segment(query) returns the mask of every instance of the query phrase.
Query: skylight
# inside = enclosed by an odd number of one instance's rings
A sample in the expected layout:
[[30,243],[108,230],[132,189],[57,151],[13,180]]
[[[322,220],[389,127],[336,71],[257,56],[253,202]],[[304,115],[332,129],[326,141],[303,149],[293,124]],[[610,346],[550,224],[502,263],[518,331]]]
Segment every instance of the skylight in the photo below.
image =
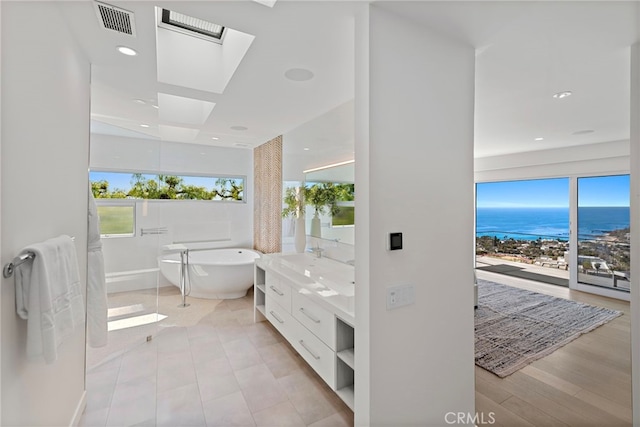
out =
[[222,43],[225,27],[218,24],[213,23],[166,9],[162,9],[161,18],[162,26],[166,28],[171,29],[196,36],[219,43]]

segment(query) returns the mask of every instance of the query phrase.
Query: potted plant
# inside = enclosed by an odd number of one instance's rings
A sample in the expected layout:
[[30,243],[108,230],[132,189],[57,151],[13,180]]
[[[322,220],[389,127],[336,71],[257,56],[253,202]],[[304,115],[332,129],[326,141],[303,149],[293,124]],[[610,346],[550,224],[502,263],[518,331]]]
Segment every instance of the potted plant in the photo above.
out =
[[304,194],[306,203],[314,207],[314,216],[311,223],[311,228],[310,235],[316,237],[321,237],[321,225],[319,215],[323,214],[328,211],[329,214],[334,215],[338,212],[339,209],[337,205],[339,194],[339,189],[332,183],[317,183],[305,188],[305,194]]
[[305,187],[288,187],[285,191],[284,200],[285,206],[283,209],[282,214],[283,218],[294,217],[296,221],[295,220],[294,240],[296,251],[300,253],[304,252],[306,245],[305,216]]

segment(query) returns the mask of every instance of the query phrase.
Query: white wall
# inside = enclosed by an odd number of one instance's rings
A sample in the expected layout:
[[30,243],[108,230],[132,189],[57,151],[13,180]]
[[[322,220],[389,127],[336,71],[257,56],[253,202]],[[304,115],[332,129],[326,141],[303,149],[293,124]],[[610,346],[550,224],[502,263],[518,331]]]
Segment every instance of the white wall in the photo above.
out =
[[[2,264],[9,262],[24,246],[62,234],[74,236],[83,284],[86,276],[87,212],[87,175],[89,140],[89,65],[68,33],[55,3],[45,2],[14,2],[4,1],[0,3],[2,10],[2,106],[1,199]],[[77,331],[59,347],[58,361],[51,365],[26,360],[26,322],[16,316],[14,283],[11,277],[1,282],[2,302],[1,336],[2,360],[2,415],[0,424],[8,426],[69,425],[82,407],[84,393],[85,329]]]
[[482,182],[546,178],[607,174],[629,173],[630,161],[629,152],[630,148],[629,141],[624,141],[616,141],[550,150],[544,150],[475,159],[475,182]]
[[[208,240],[212,241],[200,246],[213,247],[253,247],[253,150],[227,148],[91,134],[91,170],[156,172],[182,174],[238,176],[245,176],[245,203],[196,201],[137,201],[136,206],[136,236],[128,238],[113,238],[103,239],[106,275],[117,272],[152,269],[157,267],[157,257],[161,246],[175,242]],[[153,272],[140,275],[108,280],[108,292],[155,287],[157,278],[161,286],[169,284],[165,278]],[[167,234],[141,236],[140,228],[167,227]]]
[[[632,379],[633,413],[633,426],[640,426],[640,240],[639,235],[640,223],[640,100],[640,41],[631,47],[631,126],[630,135],[631,139],[630,150],[631,187],[630,192],[631,222],[630,226],[632,231],[631,248],[631,332],[632,366],[631,371]],[[640,7],[637,14],[640,18]]]
[[[427,29],[389,13],[375,5],[370,7],[369,33],[369,136],[368,159],[358,157],[356,165],[369,164],[368,186],[362,182],[363,176],[356,170],[359,210],[367,210],[368,224],[357,217],[357,234],[365,226],[370,239],[368,256],[365,260],[357,237],[356,300],[362,299],[359,289],[368,285],[369,314],[366,320],[356,311],[358,337],[363,323],[369,321],[368,344],[361,336],[356,343],[356,353],[368,351],[368,372],[361,372],[361,364],[356,371],[356,395],[360,390],[360,381],[368,374],[370,399],[367,406],[357,399],[355,411],[368,411],[370,425],[445,425],[445,415],[450,412],[474,413],[473,266],[471,260],[473,248],[473,155],[474,49],[432,33]],[[394,310],[386,310],[387,287],[409,283],[415,287],[415,304]],[[404,232],[404,250],[391,252],[384,249],[388,232]],[[369,269],[369,283],[360,281],[361,267]],[[361,191],[367,191],[368,204],[361,204]],[[406,202],[393,204],[392,198]],[[357,120],[358,128],[367,124]],[[359,300],[356,310],[363,305]]]
[[371,294],[370,251],[370,198],[371,188],[369,180],[370,169],[369,162],[370,153],[369,144],[369,117],[370,111],[369,86],[370,82],[369,7],[362,7],[355,16],[355,58],[355,105],[354,109],[355,159],[355,183],[358,187],[358,208],[355,212],[355,221],[358,225],[355,235],[355,279],[357,286],[355,290],[355,319],[356,323],[355,344],[355,365],[356,366],[354,388],[354,425],[359,426],[369,426],[371,422],[371,390],[370,337],[371,331],[369,319],[371,315],[370,302]]
[[[1,101],[0,104],[0,154],[2,151],[2,114]],[[2,79],[2,55],[0,55],[0,101],[2,98],[2,87],[1,83]],[[1,225],[2,215],[2,200],[0,196],[0,242],[2,241],[2,229]],[[2,44],[2,18],[2,7],[0,7],[0,47]],[[2,387],[0,387],[0,421],[2,418]],[[0,322],[2,318],[2,292],[0,292]],[[0,367],[2,360],[2,341],[0,338]],[[0,161],[0,190],[2,187],[2,181],[1,177],[2,173],[2,167]],[[0,259],[2,259],[2,245],[0,244]],[[2,380],[2,371],[0,368],[0,385]]]

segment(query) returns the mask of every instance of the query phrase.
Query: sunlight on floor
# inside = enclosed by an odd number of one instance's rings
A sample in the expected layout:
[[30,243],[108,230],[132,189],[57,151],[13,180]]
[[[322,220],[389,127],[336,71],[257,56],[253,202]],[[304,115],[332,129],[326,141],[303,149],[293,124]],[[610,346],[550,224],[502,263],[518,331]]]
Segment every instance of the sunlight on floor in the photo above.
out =
[[130,314],[137,313],[144,311],[144,306],[141,304],[136,304],[132,305],[111,308],[108,309],[108,318],[111,318]]
[[136,316],[118,320],[108,322],[108,330],[109,332],[118,330],[128,328],[145,325],[158,322],[168,317],[159,313],[153,313],[149,314]]

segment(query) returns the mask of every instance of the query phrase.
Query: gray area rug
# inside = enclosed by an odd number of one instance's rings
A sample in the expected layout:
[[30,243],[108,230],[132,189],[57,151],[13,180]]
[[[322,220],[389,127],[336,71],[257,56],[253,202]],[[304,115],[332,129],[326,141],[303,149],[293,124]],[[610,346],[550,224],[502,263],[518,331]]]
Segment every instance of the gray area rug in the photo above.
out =
[[475,311],[475,364],[501,377],[506,377],[530,363],[549,354],[585,333],[590,331],[621,315],[621,312],[554,297],[483,280],[478,280],[478,307]]

